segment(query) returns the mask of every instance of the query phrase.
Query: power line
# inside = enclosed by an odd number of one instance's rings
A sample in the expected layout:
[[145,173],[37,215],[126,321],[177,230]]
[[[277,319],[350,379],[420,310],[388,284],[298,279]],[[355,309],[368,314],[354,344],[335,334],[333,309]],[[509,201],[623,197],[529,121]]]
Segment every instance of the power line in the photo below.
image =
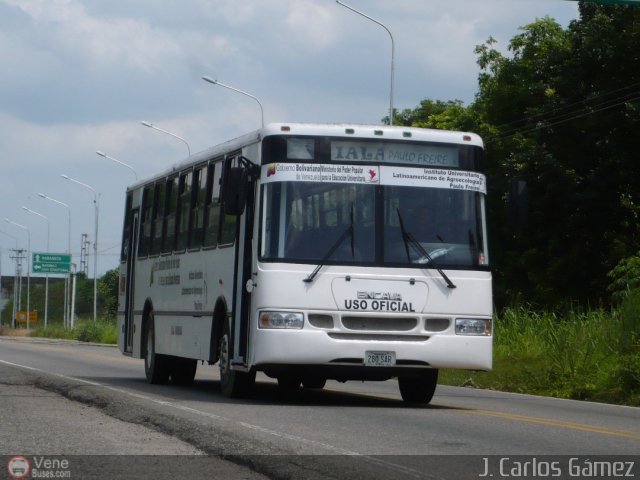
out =
[[[561,112],[577,105],[582,105],[595,100],[626,90],[639,86],[640,86],[640,81],[627,86],[607,91],[601,93],[560,107],[557,107],[549,111],[537,113],[518,120],[497,125],[497,128],[502,128],[523,123],[525,123],[537,118],[555,114],[557,112]],[[624,97],[616,97],[618,99]],[[587,107],[578,110],[582,110]]]
[[543,120],[539,121],[536,126],[522,130],[516,129],[512,129],[488,139],[494,141],[507,139],[519,134],[527,134],[535,131],[571,121],[580,118],[611,109],[635,101],[640,100],[640,91],[636,91],[626,95],[595,105],[605,105],[600,108],[594,108],[593,106],[587,107]]

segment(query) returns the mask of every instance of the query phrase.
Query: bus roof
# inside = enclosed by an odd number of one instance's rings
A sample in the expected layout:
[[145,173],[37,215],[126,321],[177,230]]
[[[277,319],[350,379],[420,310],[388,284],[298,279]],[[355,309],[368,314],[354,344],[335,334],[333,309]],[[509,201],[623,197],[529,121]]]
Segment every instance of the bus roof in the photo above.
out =
[[354,124],[292,123],[269,123],[262,128],[225,142],[205,149],[181,160],[165,170],[141,180],[129,186],[127,190],[133,190],[156,179],[172,175],[193,164],[197,164],[258,142],[265,137],[276,135],[323,136],[353,138],[360,138],[428,142],[471,145],[483,148],[483,140],[476,134],[468,132],[441,130],[401,126]]

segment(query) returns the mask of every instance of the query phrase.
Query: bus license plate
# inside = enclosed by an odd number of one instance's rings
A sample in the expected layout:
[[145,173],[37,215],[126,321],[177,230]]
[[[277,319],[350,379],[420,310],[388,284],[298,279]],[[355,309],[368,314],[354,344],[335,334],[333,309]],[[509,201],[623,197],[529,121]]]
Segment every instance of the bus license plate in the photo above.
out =
[[396,355],[394,351],[365,351],[365,366],[396,366]]

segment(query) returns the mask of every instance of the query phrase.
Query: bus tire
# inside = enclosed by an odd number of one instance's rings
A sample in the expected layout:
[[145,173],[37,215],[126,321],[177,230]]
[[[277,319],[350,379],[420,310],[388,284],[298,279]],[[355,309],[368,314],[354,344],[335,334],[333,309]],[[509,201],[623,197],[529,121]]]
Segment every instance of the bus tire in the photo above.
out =
[[180,385],[190,385],[193,383],[197,369],[197,360],[186,358],[174,357],[171,372],[171,378],[173,384]]
[[302,379],[302,384],[304,389],[322,389],[324,388],[326,383],[326,379],[324,378],[310,377]]
[[144,349],[145,373],[147,381],[152,384],[165,384],[169,381],[170,371],[167,356],[155,353],[155,331],[153,310],[150,310],[146,323],[143,345]]
[[421,376],[409,377],[398,377],[398,383],[402,399],[405,403],[414,404],[428,404],[432,399],[437,385],[438,373],[437,369],[426,370]]
[[228,332],[228,328],[225,326],[220,342],[219,353],[219,364],[221,392],[223,396],[231,398],[241,398],[247,396],[255,382],[255,371],[247,372],[243,372],[231,369],[231,362],[229,345],[230,341],[230,336]]

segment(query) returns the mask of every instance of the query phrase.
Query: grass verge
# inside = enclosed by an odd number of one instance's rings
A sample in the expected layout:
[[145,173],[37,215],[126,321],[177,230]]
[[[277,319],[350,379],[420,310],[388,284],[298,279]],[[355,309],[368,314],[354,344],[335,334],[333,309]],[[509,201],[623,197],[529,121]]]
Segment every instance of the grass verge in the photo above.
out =
[[59,323],[51,323],[46,329],[42,327],[35,330],[30,333],[31,337],[57,338],[77,340],[87,342],[109,344],[117,344],[117,326],[115,320],[103,319],[98,319],[97,321],[89,320],[80,320],[74,329],[66,329]]
[[[494,369],[489,372],[475,372],[451,370],[441,370],[440,382],[449,385],[461,385],[521,393],[640,406],[640,346],[638,342],[639,322],[633,318],[639,310],[632,308],[609,311],[599,309],[582,312],[573,311],[561,316],[547,312],[539,313],[523,308],[512,308],[504,311],[494,322]],[[636,305],[640,306],[640,294]]]

